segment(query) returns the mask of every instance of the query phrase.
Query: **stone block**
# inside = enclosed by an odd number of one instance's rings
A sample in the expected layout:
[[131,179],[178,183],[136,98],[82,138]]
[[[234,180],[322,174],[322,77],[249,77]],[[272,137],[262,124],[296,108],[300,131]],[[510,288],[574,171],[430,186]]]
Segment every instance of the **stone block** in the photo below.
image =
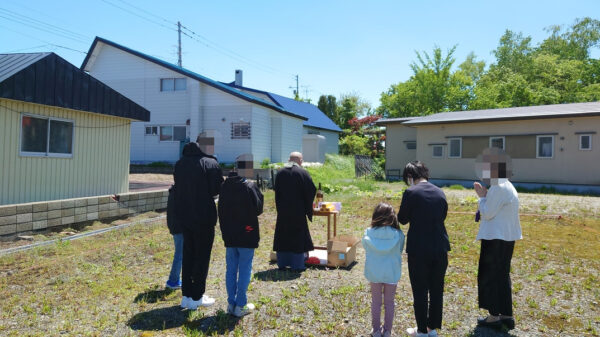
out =
[[145,205],[147,204],[147,199],[139,199],[138,202],[138,206]]
[[139,198],[139,194],[135,193],[131,193],[133,194],[130,194],[129,198],[130,202],[132,200],[138,200]]
[[61,216],[64,217],[72,216],[76,213],[74,213],[74,208],[63,208],[61,212]]
[[60,226],[62,223],[62,218],[54,218],[56,219],[51,219],[47,220],[47,227],[51,227]]
[[108,211],[102,211],[98,212],[98,218],[101,219],[107,218],[110,217],[110,213],[109,212],[111,211],[106,210]]
[[25,222],[27,223],[23,223],[17,224],[17,228],[16,229],[17,233],[25,232],[33,230],[33,223],[31,222]]
[[128,212],[131,216],[131,214],[135,214],[136,212],[135,208],[128,208]]
[[58,210],[62,209],[61,202],[62,201],[52,201],[47,203],[48,211],[54,210]]
[[90,206],[94,205],[98,205],[98,198],[96,197],[90,197],[92,198],[87,198],[87,205]]
[[26,213],[24,214],[19,214],[16,216],[16,220],[17,224],[25,223],[27,222],[31,222],[33,217],[32,218],[32,213]]
[[6,235],[15,234],[16,232],[16,224],[10,224],[12,225],[8,225],[0,226],[0,235]]
[[129,200],[130,198],[130,194],[128,193],[123,193],[125,194],[120,194],[119,197],[119,201],[121,202],[125,202]]
[[85,214],[76,214],[74,217],[74,222],[76,223],[83,222],[87,221],[87,214],[83,213]]
[[74,223],[74,216],[66,216],[68,217],[63,217],[61,223],[63,224],[61,225],[66,225]]
[[118,211],[119,216],[126,215],[130,214],[129,213],[129,210],[126,208],[120,208]]
[[119,204],[115,202],[112,202],[107,205],[109,205],[109,209],[112,210],[118,209],[119,208]]
[[75,207],[75,201],[72,199],[68,200],[65,200],[61,201],[61,208],[63,209],[67,208],[71,208]]
[[4,216],[0,217],[0,226],[16,224],[17,222],[17,216],[15,215],[12,215],[8,216]]
[[44,212],[48,210],[48,203],[46,202],[39,202],[41,203],[36,203],[32,204],[32,212]]
[[11,205],[13,206],[0,206],[0,217],[16,215],[16,205]]
[[98,218],[98,212],[91,212],[93,213],[88,213],[87,215],[87,219],[88,221],[97,220]]
[[33,228],[31,229],[35,230],[44,229],[48,227],[48,221],[46,220],[42,220],[38,221],[34,221],[32,226]]
[[80,207],[87,206],[87,198],[79,198],[74,200],[75,202],[74,208],[75,207]]
[[74,214],[77,215],[83,214],[87,213],[87,206],[83,206],[79,207],[76,207],[74,210]]
[[101,204],[106,204],[110,202],[112,200],[110,196],[100,196],[102,197],[98,197],[98,204],[103,205]]
[[32,213],[33,205],[29,203],[30,204],[20,204],[16,206],[17,215],[18,214]]
[[33,213],[33,217],[32,219],[35,223],[35,221],[46,220],[48,217],[48,212],[35,212],[37,213]]
[[138,206],[138,204],[139,200],[131,200],[129,201],[128,202],[128,207],[134,207]]
[[119,216],[119,211],[118,209],[115,209],[108,211],[109,215],[109,217],[115,217]]
[[164,195],[162,198],[161,196],[161,202],[168,202],[168,196],[165,197]]
[[100,204],[98,207],[98,211],[108,211],[110,208],[110,204],[106,203],[104,204]]
[[99,205],[95,204],[97,205],[88,205],[86,209],[87,213],[91,213],[98,212],[99,210]]
[[145,206],[145,211],[150,211],[154,210],[153,205],[149,204],[148,204],[146,205]]
[[60,218],[62,215],[62,210],[58,209],[54,210],[50,210],[46,213],[48,214],[47,218],[50,219]]

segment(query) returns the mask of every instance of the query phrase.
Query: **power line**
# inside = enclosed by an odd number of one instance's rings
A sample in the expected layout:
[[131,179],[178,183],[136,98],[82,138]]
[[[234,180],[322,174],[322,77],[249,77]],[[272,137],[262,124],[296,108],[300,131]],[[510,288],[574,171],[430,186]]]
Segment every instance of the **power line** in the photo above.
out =
[[75,38],[82,39],[88,39],[89,37],[79,33],[66,29],[62,28],[58,26],[41,21],[10,10],[4,8],[0,8],[1,11],[8,12],[8,14],[10,14],[15,15],[38,24],[49,27],[56,30],[60,32],[61,31],[64,33],[69,34]]
[[87,44],[89,42],[85,42],[80,39],[74,38],[65,34],[45,28],[38,27],[22,19],[16,18],[7,17],[0,13],[0,18],[3,18],[9,21],[10,21],[35,29],[39,30],[43,32],[49,33],[68,39],[75,41],[75,42]]
[[86,52],[71,48],[49,42],[18,31],[5,27],[0,25],[3,28],[13,32],[39,41],[55,47],[73,51],[81,53],[87,55],[87,52]]
[[129,3],[123,0],[118,0],[121,2],[129,6],[146,13],[154,17],[162,20],[163,21],[173,25],[177,25],[177,23],[173,21],[168,20],[163,17],[156,15],[144,9]]
[[48,44],[44,44],[45,45],[34,46],[36,47],[23,48],[9,51],[1,52],[6,54],[10,53],[14,53],[27,50],[36,49],[48,46]]
[[165,28],[173,31],[177,31],[174,27],[169,27],[161,23],[148,18],[144,16],[138,14],[128,9],[122,7],[107,0],[100,0],[112,6],[120,9],[128,13],[137,17],[145,20],[152,23]]

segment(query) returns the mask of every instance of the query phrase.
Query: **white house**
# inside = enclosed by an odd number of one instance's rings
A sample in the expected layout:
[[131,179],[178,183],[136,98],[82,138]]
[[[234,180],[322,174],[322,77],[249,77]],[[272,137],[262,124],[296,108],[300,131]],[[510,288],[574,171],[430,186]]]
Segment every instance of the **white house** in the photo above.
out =
[[291,151],[302,151],[303,134],[313,126],[305,124],[312,118],[295,111],[272,99],[238,89],[234,86],[218,82],[186,69],[96,36],[81,68],[152,112],[150,122],[131,123],[131,162],[144,163],[159,161],[175,162],[179,158],[180,142],[187,138],[194,140],[199,136],[214,140],[214,153],[221,162],[232,163],[240,154],[252,154],[255,166],[267,158],[272,162],[285,161]]

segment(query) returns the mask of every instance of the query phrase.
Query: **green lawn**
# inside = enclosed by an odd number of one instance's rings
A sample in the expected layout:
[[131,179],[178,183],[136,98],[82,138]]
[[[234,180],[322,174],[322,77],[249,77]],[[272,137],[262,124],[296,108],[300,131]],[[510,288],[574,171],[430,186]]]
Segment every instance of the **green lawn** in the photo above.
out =
[[[213,248],[207,293],[217,299],[215,306],[190,312],[179,309],[180,291],[165,291],[163,286],[169,271],[172,254],[172,241],[163,221],[152,224],[134,226],[92,237],[0,257],[0,336],[53,336],[57,335],[124,336],[365,336],[370,330],[370,297],[363,273],[364,250],[358,247],[357,262],[350,270],[315,268],[300,274],[278,271],[268,260],[274,229],[275,216],[273,192],[265,192],[265,213],[261,217],[261,242],[254,259],[254,277],[248,293],[249,299],[257,305],[257,311],[239,321],[223,313],[226,306],[224,247],[218,231]],[[597,210],[585,206],[598,203],[598,198],[583,197],[574,201],[559,199],[540,202],[546,195],[522,195],[524,213],[540,215],[521,216],[524,240],[517,242],[513,263],[514,304],[517,328],[510,333],[517,336],[600,336],[600,222]],[[446,189],[451,211],[446,224],[452,244],[446,281],[442,336],[493,336],[475,328],[476,317],[483,314],[477,307],[476,277],[479,243],[474,240],[477,230],[473,215],[476,205],[471,191]],[[373,207],[380,201],[387,201],[398,207],[404,185],[361,181],[351,187],[326,195],[326,200],[344,202],[337,233],[361,236],[369,221]],[[397,292],[394,328],[396,336],[414,324],[410,284],[405,263]],[[315,244],[324,244],[326,235],[324,219],[320,218],[310,226]],[[559,211],[563,218],[548,216]]]

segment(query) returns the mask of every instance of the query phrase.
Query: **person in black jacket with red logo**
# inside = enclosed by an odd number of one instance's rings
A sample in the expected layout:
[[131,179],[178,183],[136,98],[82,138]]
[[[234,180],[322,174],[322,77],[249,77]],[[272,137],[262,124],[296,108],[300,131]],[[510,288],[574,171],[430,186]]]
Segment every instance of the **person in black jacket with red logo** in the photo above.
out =
[[248,303],[246,294],[251,278],[254,251],[260,241],[258,216],[263,213],[263,195],[255,183],[249,181],[232,171],[221,187],[218,206],[219,220],[222,236],[226,249],[226,285],[228,296],[228,305],[227,312],[237,317],[241,317],[249,313],[254,307],[253,303]]
[[194,310],[199,306],[211,306],[215,300],[205,295],[206,277],[207,277],[217,218],[217,212],[214,199],[219,193],[223,178],[221,169],[215,157],[210,156],[202,152],[198,144],[194,142],[190,142],[183,147],[183,157],[176,163],[174,171],[175,188],[175,213],[177,221],[182,226],[184,239],[183,249],[182,282],[182,307]]

